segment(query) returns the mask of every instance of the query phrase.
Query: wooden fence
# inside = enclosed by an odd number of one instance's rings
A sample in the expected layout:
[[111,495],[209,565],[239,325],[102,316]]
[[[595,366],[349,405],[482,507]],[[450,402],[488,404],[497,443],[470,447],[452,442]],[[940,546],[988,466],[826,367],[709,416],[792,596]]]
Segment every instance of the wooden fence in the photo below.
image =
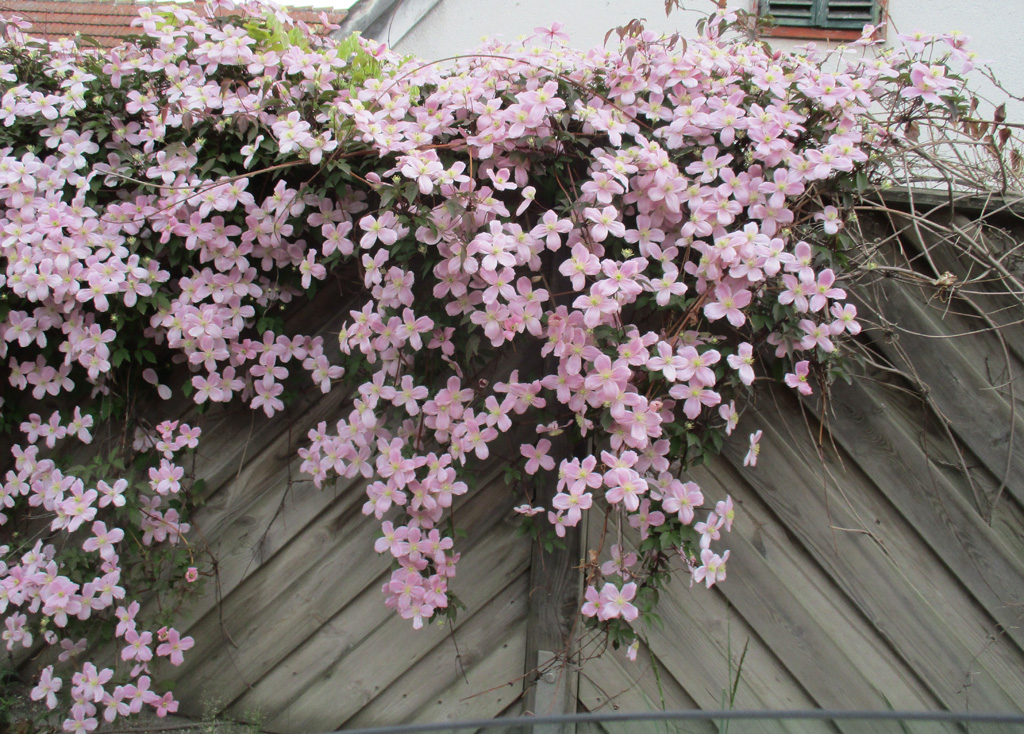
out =
[[[938,234],[912,226],[877,254],[880,265],[922,274],[879,279],[857,291],[862,310],[873,307],[877,324],[863,337],[874,362],[853,385],[837,384],[828,397],[805,400],[784,389],[761,389],[721,458],[691,474],[711,499],[732,495],[738,507],[726,582],[712,589],[691,588],[682,569],[659,605],[663,626],[638,627],[643,640],[635,663],[614,650],[597,657],[596,642],[575,650],[571,663],[541,683],[570,695],[525,697],[540,648],[529,617],[536,612],[539,554],[517,530],[510,509],[516,499],[497,473],[454,510],[468,532],[453,590],[467,605],[453,625],[429,625],[419,632],[384,608],[380,587],[389,574],[388,560],[372,552],[376,523],[362,516],[363,485],[344,481],[320,491],[301,478],[295,453],[310,426],[339,417],[343,395],[301,402],[270,422],[246,411],[207,416],[201,465],[210,493],[194,524],[218,560],[217,577],[185,625],[197,644],[175,676],[183,710],[197,716],[209,700],[234,717],[259,712],[268,731],[304,733],[392,723],[438,722],[521,713],[527,700],[538,712],[744,708],[775,709],[819,708],[1020,712],[1024,707],[1024,453],[1019,448],[1024,432],[1016,379],[1024,370],[1023,313],[993,291],[958,295],[920,266],[925,253],[962,281],[975,265],[933,250]],[[765,430],[757,468],[742,467],[747,432]],[[298,317],[311,322],[327,311],[322,301]],[[595,512],[583,536],[600,532],[601,519]],[[778,730],[818,729],[818,725],[789,723]],[[880,241],[892,234],[891,223],[877,224]],[[338,329],[335,319],[320,325],[326,335]],[[866,730],[860,725],[838,723],[840,731]],[[607,725],[608,732],[643,729]],[[693,732],[716,727],[692,723]]]

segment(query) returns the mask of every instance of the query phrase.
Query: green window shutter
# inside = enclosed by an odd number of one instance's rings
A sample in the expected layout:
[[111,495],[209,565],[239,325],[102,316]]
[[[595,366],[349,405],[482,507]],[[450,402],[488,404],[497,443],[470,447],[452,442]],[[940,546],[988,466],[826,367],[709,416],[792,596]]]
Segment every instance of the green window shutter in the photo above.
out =
[[826,0],[825,17],[820,20],[821,27],[830,28],[846,28],[860,30],[865,24],[873,24],[877,23],[876,10],[877,5],[875,0]]
[[762,14],[773,16],[778,25],[785,26],[850,29],[858,30],[866,24],[877,23],[877,0],[760,0],[760,9]]
[[780,26],[805,26],[810,27],[816,25],[816,10],[820,0],[761,0],[761,8],[762,14],[769,14],[775,18],[775,22]]

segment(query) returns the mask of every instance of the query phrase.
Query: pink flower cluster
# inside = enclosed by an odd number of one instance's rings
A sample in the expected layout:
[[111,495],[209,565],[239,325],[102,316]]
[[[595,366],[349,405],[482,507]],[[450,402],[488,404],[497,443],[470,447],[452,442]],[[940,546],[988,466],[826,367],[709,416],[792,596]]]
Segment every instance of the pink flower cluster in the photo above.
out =
[[[98,54],[30,38],[22,21],[6,24],[0,47],[0,281],[7,307],[0,321],[0,366],[14,392],[69,407],[27,415],[0,491],[0,520],[45,512],[53,541],[5,551],[0,582],[7,648],[33,645],[32,620],[47,617],[46,642],[64,646],[64,663],[82,650],[59,633],[72,618],[112,617],[130,672],[86,662],[71,676],[69,731],[91,731],[102,707],[107,722],[150,704],[163,716],[178,706],[171,695],[149,691],[148,667],[155,653],[178,665],[193,641],[170,628],[154,632],[135,626],[140,607],[121,584],[127,530],[149,544],[181,545],[188,478],[179,453],[196,448],[200,430],[171,419],[140,430],[132,450],[150,457],[145,477],[89,480],[62,470],[48,452],[70,435],[89,443],[94,417],[75,405],[100,396],[122,401],[128,378],[166,401],[183,391],[199,406],[239,400],[273,418],[294,388],[328,393],[343,381],[352,392],[341,417],[310,429],[300,468],[319,486],[337,476],[366,479],[364,513],[382,524],[376,550],[397,564],[384,589],[387,606],[417,627],[448,606],[458,559],[446,519],[469,487],[473,465],[495,456],[521,463],[528,478],[557,485],[551,506],[522,505],[523,515],[545,517],[559,536],[602,501],[651,548],[668,532],[696,582],[723,581],[729,552],[711,550],[734,518],[728,497],[698,522],[706,497],[685,475],[685,463],[735,429],[744,396],[772,352],[787,365],[786,382],[805,395],[858,323],[839,278],[809,244],[817,221],[829,238],[844,226],[841,212],[821,197],[870,163],[870,153],[888,139],[872,122],[872,104],[940,105],[954,90],[945,66],[901,54],[854,58],[826,72],[823,60],[720,37],[731,15],[716,14],[702,37],[685,44],[644,34],[617,50],[572,51],[555,25],[519,46],[492,44],[446,68],[404,63],[384,48],[364,42],[353,56],[278,12],[260,41],[244,30],[266,10],[214,0],[204,9],[143,7],[135,23],[144,38]],[[628,553],[619,537],[613,558],[588,589],[582,613],[604,622],[636,619],[634,603],[661,552]],[[338,288],[348,302],[336,347],[319,336],[280,333],[284,305],[315,288]],[[94,561],[95,576],[74,580],[61,571],[68,537]],[[554,435],[597,438],[590,456],[551,455]],[[46,666],[32,695],[54,709],[62,683]],[[540,374],[505,364],[511,354],[548,365]],[[959,39],[952,39],[953,57],[969,63]],[[277,24],[300,31],[287,46]]]
[[[0,549],[0,613],[6,613],[4,639],[10,651],[17,644],[29,649],[34,641],[27,624],[44,616],[50,625],[42,624],[44,642],[65,647],[62,662],[83,652],[60,634],[72,619],[84,620],[113,613],[119,621],[115,634],[126,641],[120,659],[134,662],[128,677],[136,682],[124,685],[108,686],[115,673],[113,668],[100,668],[88,661],[72,677],[71,697],[73,704],[64,728],[74,731],[88,731],[97,727],[97,704],[102,704],[105,721],[139,711],[144,704],[153,705],[160,716],[175,710],[177,705],[169,693],[162,697],[149,691],[148,663],[153,657],[151,632],[137,629],[135,619],[141,605],[128,601],[121,579],[123,570],[119,553],[126,534],[120,527],[110,528],[96,516],[104,508],[124,507],[128,482],[121,478],[111,485],[101,479],[91,488],[81,478],[62,472],[51,458],[41,458],[37,443],[42,437],[51,448],[62,438],[72,435],[89,444],[92,419],[76,408],[70,425],[63,425],[58,411],[45,423],[35,414],[21,427],[28,444],[11,447],[15,463],[0,486],[5,507],[14,507],[18,497],[26,497],[28,506],[53,514],[50,531],[78,536],[81,550],[95,558],[98,574],[81,584],[69,577],[60,564],[56,547],[41,540],[18,558],[7,545]],[[149,440],[164,454],[159,467],[150,471],[151,487],[159,496],[178,493],[183,469],[172,461],[176,452],[197,445],[200,429],[164,421]],[[147,545],[164,541],[174,544],[189,528],[174,508],[160,511],[161,497],[140,497],[142,542]],[[192,639],[172,630],[161,630],[156,655],[168,657],[175,666],[183,661],[181,653],[193,645]],[[32,696],[54,710],[62,679],[52,676],[53,666],[46,667]]]

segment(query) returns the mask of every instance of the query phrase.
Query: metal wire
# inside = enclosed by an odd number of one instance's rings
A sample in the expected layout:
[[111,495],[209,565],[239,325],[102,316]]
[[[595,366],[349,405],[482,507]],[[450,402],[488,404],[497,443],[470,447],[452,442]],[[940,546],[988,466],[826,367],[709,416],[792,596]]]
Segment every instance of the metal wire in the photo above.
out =
[[[432,732],[466,730],[523,727],[580,723],[619,723],[660,721],[667,722],[705,720],[709,721],[738,720],[795,720],[895,722],[910,721],[961,724],[999,724],[1018,727],[1024,732],[1024,714],[935,712],[915,711],[901,712],[885,711],[814,710],[782,710],[776,711],[728,710],[722,711],[684,710],[680,711],[658,711],[627,713],[586,713],[545,716],[527,716],[470,720],[429,724],[409,724],[344,730],[345,734],[428,734]],[[337,731],[322,734],[339,734]]]

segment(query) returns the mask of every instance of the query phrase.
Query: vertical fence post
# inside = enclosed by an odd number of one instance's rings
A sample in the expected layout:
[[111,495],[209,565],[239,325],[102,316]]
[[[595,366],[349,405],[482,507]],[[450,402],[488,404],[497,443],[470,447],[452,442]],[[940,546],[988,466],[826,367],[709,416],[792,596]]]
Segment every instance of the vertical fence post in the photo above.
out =
[[[525,711],[539,716],[577,713],[578,672],[572,663],[572,643],[573,625],[579,606],[579,577],[581,528],[568,526],[561,547],[546,551],[539,542],[534,545],[531,561],[526,646]],[[557,490],[557,469],[562,459],[572,456],[575,445],[570,431],[549,437],[552,444],[549,454],[556,462],[556,472],[547,473],[548,481],[538,492],[534,504],[550,509]],[[553,256],[549,261],[547,282],[553,301],[564,300],[571,291],[569,280],[558,271],[559,260]],[[560,725],[538,725],[533,728],[534,734],[575,734],[575,724]],[[546,358],[537,360],[537,366],[544,375],[557,373],[558,359],[549,354]]]

